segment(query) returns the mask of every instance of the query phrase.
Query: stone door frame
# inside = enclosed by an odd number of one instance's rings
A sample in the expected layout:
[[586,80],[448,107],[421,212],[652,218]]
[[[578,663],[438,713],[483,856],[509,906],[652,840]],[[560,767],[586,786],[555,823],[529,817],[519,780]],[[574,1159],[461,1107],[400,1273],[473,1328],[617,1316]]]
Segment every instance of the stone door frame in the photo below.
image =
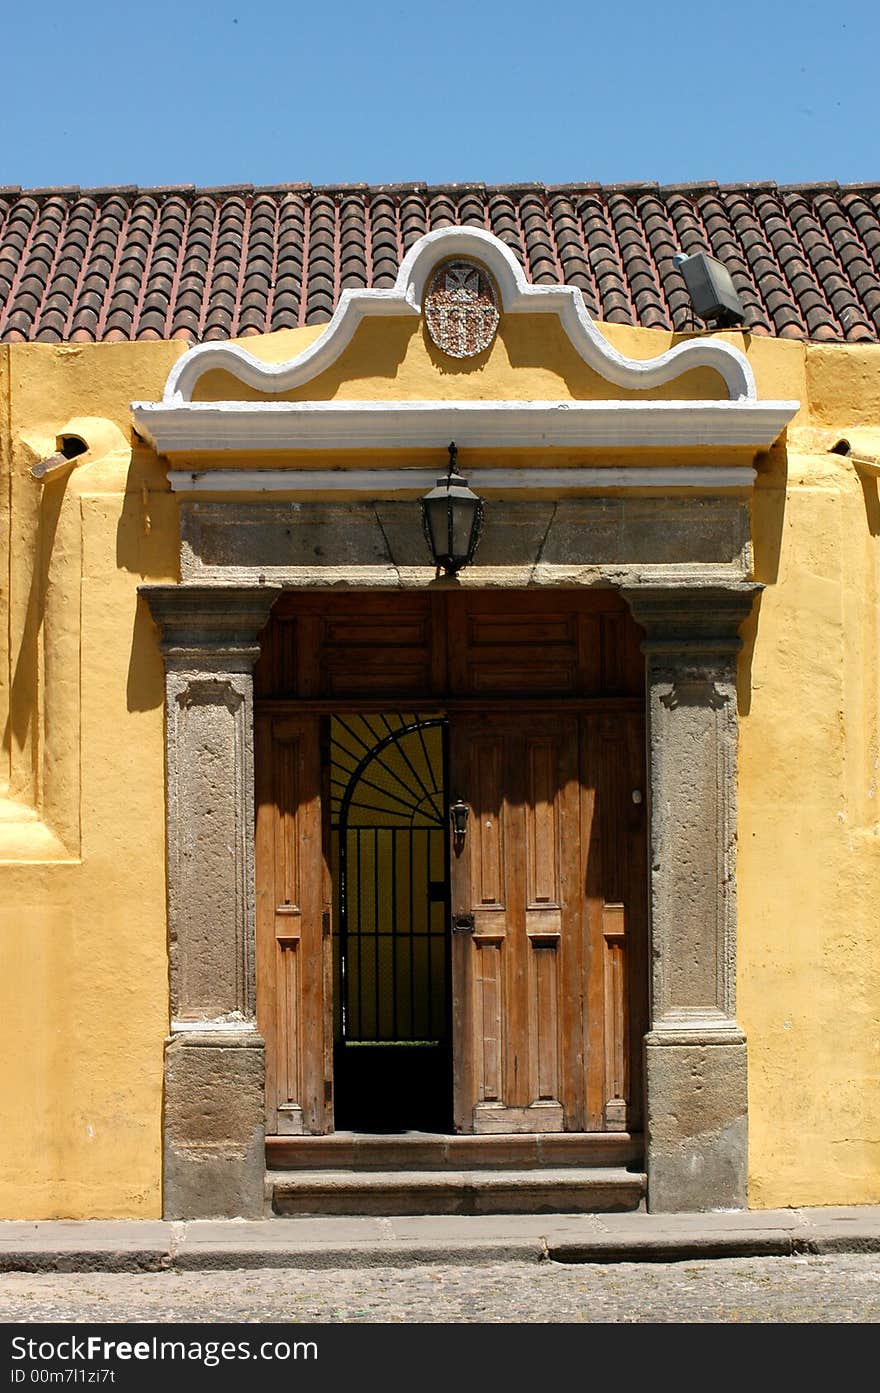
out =
[[[686,577],[619,587],[646,636],[649,821],[649,1031],[645,1038],[645,1137],[649,1209],[655,1212],[745,1207],[747,1178],[747,1044],[735,1016],[736,938],[735,866],[738,631],[761,586],[695,566]],[[139,587],[160,631],[166,674],[167,868],[171,1026],[165,1049],[163,1188],[165,1218],[260,1216],[264,1213],[265,1049],[256,1027],[253,837],[253,665],[259,653],[259,635],[282,585],[229,583],[224,581]]]

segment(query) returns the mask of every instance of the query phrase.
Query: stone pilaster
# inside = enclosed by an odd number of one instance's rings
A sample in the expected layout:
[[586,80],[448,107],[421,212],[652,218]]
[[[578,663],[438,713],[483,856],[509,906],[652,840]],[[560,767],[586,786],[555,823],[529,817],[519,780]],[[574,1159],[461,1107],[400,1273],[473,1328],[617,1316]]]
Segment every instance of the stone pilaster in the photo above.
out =
[[166,1218],[258,1216],[263,1213],[264,1151],[264,1046],[256,1027],[254,925],[252,667],[259,653],[258,636],[279,591],[274,586],[142,586],[140,590],[161,632],[166,671],[167,856],[171,1026],[165,1057],[164,1147],[164,1213]]
[[736,933],[736,765],[737,731],[736,658],[742,643],[737,633],[761,587],[744,582],[636,587],[624,592],[636,619],[646,630],[650,812],[650,1028],[645,1040],[646,1136],[649,1209],[662,1212],[745,1207],[747,1180],[747,1069],[745,1037],[735,1017]]

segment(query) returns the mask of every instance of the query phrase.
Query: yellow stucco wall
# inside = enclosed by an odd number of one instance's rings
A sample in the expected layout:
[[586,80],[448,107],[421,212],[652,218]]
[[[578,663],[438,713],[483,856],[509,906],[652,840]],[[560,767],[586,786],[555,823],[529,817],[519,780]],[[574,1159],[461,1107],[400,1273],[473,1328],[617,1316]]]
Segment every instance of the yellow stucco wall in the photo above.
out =
[[[149,619],[137,610],[136,587],[141,580],[176,579],[176,516],[161,467],[150,453],[132,450],[128,408],[134,382],[157,394],[180,346],[123,344],[84,349],[21,345],[0,350],[0,384],[4,389],[6,428],[2,440],[4,547],[0,583],[12,647],[4,667],[0,820],[0,1003],[4,1057],[0,1083],[0,1214],[7,1217],[154,1216],[160,1212],[160,1117],[163,1041],[167,1026],[167,974],[165,944],[163,709],[162,667]],[[30,465],[55,451],[56,435],[74,423],[97,447],[63,480],[40,485],[29,474]]]
[[[128,403],[158,397],[181,344],[147,343],[57,347],[18,344],[0,349],[0,590],[0,697],[4,739],[0,769],[0,1013],[6,1057],[0,1078],[0,1216],[149,1216],[160,1214],[162,1049],[167,1026],[162,669],[154,631],[135,594],[139,582],[177,579],[177,516],[162,462],[132,438]],[[876,483],[828,448],[844,434],[867,453],[880,448],[880,348],[821,347],[724,335],[751,356],[761,396],[803,401],[787,443],[760,460],[753,509],[756,577],[766,585],[741,661],[739,1016],[749,1036],[752,1205],[880,1201],[880,771],[878,767],[880,506]],[[478,370],[443,375],[419,332],[390,320],[357,335],[343,357],[306,395],[531,397],[599,394],[551,325],[524,346],[512,327]],[[28,472],[66,430],[81,432],[93,447],[64,477],[40,486]],[[602,326],[617,349],[635,357],[652,357],[676,340],[664,332]],[[244,341],[250,352],[280,362],[317,336],[306,329]],[[229,394],[229,384],[205,378],[198,395]],[[706,372],[688,384],[693,392],[717,392]]]
[[741,675],[739,806],[739,1016],[750,1041],[750,1203],[753,1207],[880,1202],[880,505],[877,481],[828,448],[842,437],[873,455],[880,446],[880,410],[880,348],[809,347],[806,352],[810,426],[792,434],[789,451],[776,451],[756,490],[753,511],[756,578],[767,586],[750,624]]

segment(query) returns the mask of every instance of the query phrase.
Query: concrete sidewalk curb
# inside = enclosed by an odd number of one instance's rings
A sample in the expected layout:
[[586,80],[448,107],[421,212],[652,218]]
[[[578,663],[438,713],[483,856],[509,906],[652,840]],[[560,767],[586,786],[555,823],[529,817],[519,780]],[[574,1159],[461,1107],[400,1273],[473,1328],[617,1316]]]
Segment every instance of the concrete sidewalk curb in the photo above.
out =
[[17,1271],[54,1273],[193,1272],[276,1269],[322,1270],[443,1265],[466,1266],[539,1262],[547,1259],[547,1244],[541,1240],[525,1239],[500,1242],[476,1240],[465,1242],[391,1242],[387,1243],[311,1244],[268,1249],[213,1245],[179,1251],[139,1250],[109,1252],[97,1248],[50,1252],[36,1250],[0,1253],[0,1273]]
[[880,1206],[829,1209],[669,1215],[637,1213],[570,1215],[373,1219],[277,1219],[269,1221],[0,1221],[0,1273],[146,1273],[283,1269],[320,1270],[443,1265],[462,1266],[555,1261],[562,1264],[664,1262],[724,1258],[880,1253]]
[[0,1275],[21,1272],[39,1274],[109,1273],[107,1274],[169,1272],[175,1270],[173,1256],[168,1250],[132,1249],[116,1250],[79,1248],[56,1251],[39,1249],[7,1251],[0,1252]]
[[622,1242],[617,1238],[586,1243],[556,1243],[549,1245],[547,1256],[552,1261],[568,1264],[588,1263],[661,1262],[723,1258],[818,1256],[835,1254],[880,1253],[880,1232],[807,1234],[756,1231],[748,1234],[689,1234],[676,1238],[642,1238]]

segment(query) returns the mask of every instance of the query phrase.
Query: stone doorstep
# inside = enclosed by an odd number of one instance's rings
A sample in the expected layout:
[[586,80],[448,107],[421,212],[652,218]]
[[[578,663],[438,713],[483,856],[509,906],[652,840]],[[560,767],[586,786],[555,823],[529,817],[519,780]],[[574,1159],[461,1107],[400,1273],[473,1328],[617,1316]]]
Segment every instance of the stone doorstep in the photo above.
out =
[[267,1197],[273,1213],[283,1216],[306,1215],[524,1214],[587,1213],[638,1209],[644,1202],[647,1176],[618,1167],[570,1167],[517,1170],[397,1171],[312,1170],[274,1171],[267,1173]]
[[322,1136],[267,1137],[266,1154],[269,1170],[324,1169],[444,1171],[487,1168],[534,1169],[595,1166],[604,1167],[642,1166],[643,1136],[626,1132],[592,1133],[464,1134],[404,1133],[384,1134],[341,1131]]

